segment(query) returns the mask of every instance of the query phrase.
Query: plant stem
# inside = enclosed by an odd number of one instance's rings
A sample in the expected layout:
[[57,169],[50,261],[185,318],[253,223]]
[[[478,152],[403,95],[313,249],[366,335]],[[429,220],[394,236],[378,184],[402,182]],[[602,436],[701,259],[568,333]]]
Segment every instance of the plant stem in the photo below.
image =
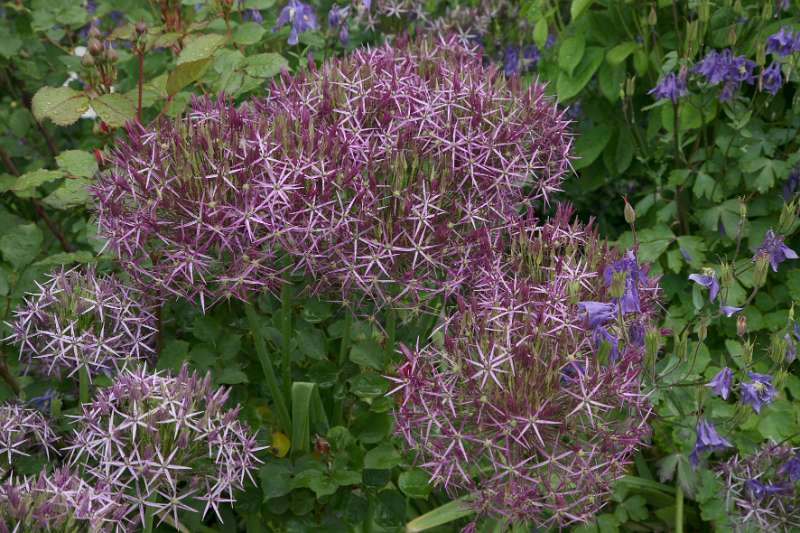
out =
[[144,69],[144,51],[140,48],[137,53],[138,57],[138,96],[137,115],[137,119],[141,124],[142,118],[142,111],[143,91]]
[[263,338],[260,331],[258,317],[252,303],[244,303],[245,311],[251,332],[253,336],[253,341],[257,356],[261,364],[277,413],[280,428],[287,434],[291,434],[291,421],[284,393],[278,381]]
[[79,399],[81,404],[89,403],[89,376],[87,368],[84,366],[82,366],[79,371]]
[[[353,319],[353,315],[349,306],[345,306],[345,320],[338,359],[338,367],[341,369],[347,360],[350,348],[351,340],[351,332]],[[333,415],[333,424],[338,425],[342,423],[343,419],[343,402],[340,398],[335,400]]]
[[386,333],[387,335],[385,347],[387,358],[391,360],[394,355],[396,339],[397,310],[392,306],[387,312],[386,321]]
[[155,508],[147,506],[145,510],[144,516],[143,533],[152,533],[153,529],[154,509]]
[[684,512],[684,494],[680,484],[676,484],[675,509],[675,533],[683,533],[684,529],[684,520],[683,516]]
[[282,378],[284,391],[287,396],[291,393],[291,349],[292,327],[292,314],[293,304],[291,283],[287,279],[281,289],[281,328],[282,350]]

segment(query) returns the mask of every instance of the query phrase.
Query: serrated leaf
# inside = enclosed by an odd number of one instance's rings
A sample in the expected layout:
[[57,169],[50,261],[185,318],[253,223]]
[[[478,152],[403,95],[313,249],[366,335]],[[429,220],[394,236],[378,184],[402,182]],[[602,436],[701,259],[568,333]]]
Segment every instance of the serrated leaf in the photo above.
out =
[[16,179],[10,190],[20,197],[28,198],[36,195],[36,188],[44,184],[55,181],[63,177],[63,171],[40,169],[26,173]]
[[33,97],[31,106],[34,116],[40,121],[46,118],[61,126],[66,126],[75,123],[89,107],[89,98],[82,92],[76,91],[68,87],[42,87]]
[[111,128],[116,128],[124,126],[126,122],[135,118],[136,110],[133,101],[125,95],[118,93],[107,93],[91,101],[91,106],[100,118]]
[[74,176],[79,177],[91,178],[98,170],[98,164],[92,153],[80,150],[68,150],[61,153],[55,158],[59,168]]
[[174,96],[185,87],[201,78],[213,60],[209,57],[199,60],[180,64],[176,69],[169,74],[166,84],[166,94],[171,97]]
[[18,269],[29,264],[36,258],[40,251],[44,240],[44,235],[40,228],[34,223],[31,223],[18,226],[0,238],[0,252],[2,252],[3,258]]
[[215,34],[204,34],[188,42],[179,55],[176,63],[179,67],[184,64],[211,58],[215,51],[225,43],[226,39],[225,35]]
[[288,62],[284,57],[276,53],[265,53],[253,55],[247,58],[244,69],[248,75],[259,78],[270,78],[280,73],[283,68],[288,68]]
[[88,188],[91,184],[91,181],[83,178],[64,179],[64,183],[42,200],[43,203],[53,208],[61,210],[86,205],[89,200],[89,195]]

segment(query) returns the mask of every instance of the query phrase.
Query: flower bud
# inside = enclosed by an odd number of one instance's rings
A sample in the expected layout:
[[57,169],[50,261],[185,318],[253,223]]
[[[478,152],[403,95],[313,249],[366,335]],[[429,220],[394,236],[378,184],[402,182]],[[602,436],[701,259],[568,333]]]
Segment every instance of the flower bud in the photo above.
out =
[[625,87],[626,95],[632,98],[635,94],[635,90],[636,84],[635,82],[636,78],[635,76],[630,76],[626,81]]
[[96,38],[91,38],[88,43],[87,50],[88,48],[89,53],[95,56],[99,55],[103,50],[103,46],[101,42]]
[[722,286],[728,288],[734,285],[734,277],[733,270],[730,264],[726,260],[720,264],[720,282]]
[[744,341],[742,345],[743,350],[742,354],[743,360],[744,365],[748,367],[752,364],[752,360],[754,351],[754,341]]
[[119,56],[115,49],[111,48],[108,48],[106,52],[106,58],[107,58],[109,62],[114,63],[119,59]]
[[95,62],[94,57],[90,54],[84,54],[81,58],[81,64],[85,67],[90,67],[94,66]]
[[646,365],[649,369],[654,365],[661,346],[661,332],[656,329],[650,327],[645,334],[645,359]]
[[653,26],[657,25],[657,13],[654,5],[653,4],[649,13],[647,21],[648,25]]
[[144,21],[140,21],[136,23],[135,27],[135,31],[138,35],[142,35],[146,33],[147,31],[147,26]]
[[688,331],[686,331],[680,335],[676,334],[674,337],[674,346],[675,354],[680,361],[685,361],[688,350]]
[[88,32],[88,37],[97,39],[102,36],[102,34],[98,27],[96,25],[92,24]]
[[610,289],[610,293],[612,297],[616,298],[620,298],[623,296],[625,289],[627,272],[623,271],[618,272],[614,272],[612,276],[612,280]]
[[697,335],[698,333],[698,339],[700,343],[703,343],[707,337],[708,325],[708,318],[704,316],[700,319],[698,326]]
[[739,212],[740,222],[746,220],[748,210],[746,201],[745,197],[739,197]]
[[769,258],[769,254],[765,251],[758,254],[755,261],[753,280],[754,286],[760,288],[765,284],[770,263]]
[[773,375],[773,385],[776,391],[780,391],[784,388],[786,381],[788,377],[788,372],[783,369],[776,371]]
[[770,357],[775,364],[781,365],[785,361],[787,345],[786,340],[781,336],[776,334],[771,336],[769,352]]
[[796,199],[784,204],[780,216],[778,226],[778,233],[785,234],[790,234],[797,221],[798,204]]
[[740,314],[737,318],[737,322],[736,324],[737,330],[737,334],[741,339],[746,335],[747,331],[747,320],[746,315]]
[[737,34],[735,25],[732,25],[728,34],[727,39],[728,46],[732,47],[735,46],[737,39]]
[[694,20],[687,23],[685,43],[686,53],[689,57],[693,56],[698,40],[699,25],[699,21]]
[[636,214],[635,210],[628,201],[626,196],[624,199],[624,215],[625,221],[630,225],[634,225],[636,218]]

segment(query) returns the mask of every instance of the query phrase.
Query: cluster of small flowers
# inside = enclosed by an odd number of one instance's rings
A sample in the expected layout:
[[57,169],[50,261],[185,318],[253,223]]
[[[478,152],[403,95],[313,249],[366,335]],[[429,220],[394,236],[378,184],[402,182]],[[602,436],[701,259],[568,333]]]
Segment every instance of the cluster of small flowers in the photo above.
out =
[[[655,310],[657,283],[640,270],[632,253],[616,261],[591,228],[571,222],[571,209],[562,206],[554,218],[541,224],[528,220],[486,237],[483,256],[475,259],[468,289],[458,299],[458,310],[441,326],[444,341],[413,350],[402,347],[406,362],[400,367],[392,394],[401,394],[396,414],[398,431],[421,458],[421,466],[431,473],[433,481],[452,493],[468,492],[477,511],[517,522],[532,521],[541,527],[562,527],[573,522],[590,520],[605,503],[615,480],[622,476],[633,455],[649,434],[649,407],[640,377],[645,350],[645,334]],[[609,316],[596,314],[588,302],[611,301],[615,311]],[[609,268],[611,285],[624,288],[615,297],[604,273]],[[598,343],[597,330],[601,327],[608,336]]]
[[76,428],[71,446],[65,448],[72,466],[101,486],[110,488],[124,509],[117,517],[134,523],[139,517],[144,522],[146,513],[151,512],[161,521],[171,516],[176,522],[179,511],[197,512],[199,504],[203,506],[203,517],[211,509],[219,516],[219,504],[234,502],[234,491],[242,488],[246,477],[252,481],[252,471],[260,461],[254,454],[260,450],[255,438],[237,419],[238,409],[224,410],[228,390],[212,388],[210,374],[201,379],[195,372],[190,374],[185,366],[173,377],[140,369],[122,371],[111,386],[100,390],[91,403],[83,404],[81,414],[75,417]]
[[0,485],[0,533],[70,533],[76,531],[90,531],[100,533],[122,533],[129,530],[126,523],[122,518],[121,507],[112,491],[105,485],[90,485],[63,467],[50,474],[42,473],[36,478],[9,479]]
[[26,408],[16,404],[2,404],[0,408],[0,478],[6,474],[6,468],[11,465],[15,456],[28,456],[32,453],[44,452],[49,459],[51,453],[56,451],[55,444],[58,438],[43,415],[38,410]]
[[83,270],[60,270],[51,274],[49,281],[38,286],[39,292],[32,295],[14,312],[15,318],[9,340],[19,344],[21,360],[44,375],[60,377],[64,371],[70,378],[83,369],[88,373],[89,379],[99,374],[109,375],[131,363],[145,361],[154,354],[155,320],[142,293],[121,283],[113,277],[97,275],[93,267]]
[[469,262],[469,252],[482,228],[501,226],[516,218],[520,204],[548,200],[569,168],[570,139],[562,112],[545,96],[543,87],[535,83],[526,89],[505,81],[496,68],[483,66],[480,54],[451,37],[404,46],[359,50],[347,58],[333,60],[292,78],[286,75],[274,83],[267,98],[236,109],[219,101],[197,100],[183,122],[163,121],[154,127],[130,126],[128,140],[113,153],[113,170],[99,178],[95,191],[101,231],[125,268],[142,282],[164,288],[169,295],[218,299],[234,296],[244,299],[249,291],[280,284],[280,270],[274,265],[278,249],[296,259],[296,267],[318,279],[317,291],[339,292],[344,300],[355,292],[379,303],[421,298],[454,289]]
[[800,494],[797,490],[796,483],[800,478],[800,450],[784,444],[767,443],[751,455],[743,457],[738,454],[717,467],[716,471],[724,483],[726,504],[731,513],[729,517],[735,530],[786,531],[793,531],[800,527]]

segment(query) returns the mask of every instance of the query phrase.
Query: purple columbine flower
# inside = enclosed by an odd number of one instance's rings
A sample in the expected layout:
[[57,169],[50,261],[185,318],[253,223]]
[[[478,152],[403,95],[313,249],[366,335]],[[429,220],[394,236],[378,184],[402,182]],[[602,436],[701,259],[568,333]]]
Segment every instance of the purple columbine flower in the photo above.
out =
[[742,402],[751,406],[756,413],[760,413],[761,406],[772,402],[777,394],[771,382],[772,378],[770,375],[751,372],[747,372],[752,382],[740,384],[741,396]]
[[721,304],[719,309],[721,313],[725,315],[726,317],[730,317],[744,309],[742,307],[730,306],[729,305]]
[[345,21],[349,13],[349,6],[343,7],[334,4],[330,9],[327,17],[328,23],[329,28],[336,28]]
[[541,53],[536,45],[530,44],[523,47],[522,51],[522,55],[523,63],[528,71],[534,69],[536,65],[539,61],[541,57]]
[[767,253],[769,257],[769,261],[774,273],[778,271],[778,265],[788,259],[797,259],[798,256],[796,252],[784,244],[784,237],[777,235],[771,229],[766,232],[764,239],[753,258],[754,262],[761,253]]
[[688,279],[695,282],[700,285],[709,289],[709,301],[714,301],[719,293],[720,287],[719,283],[716,277],[716,273],[711,269],[704,269],[703,274],[691,274]]
[[593,329],[606,323],[614,319],[617,309],[616,304],[592,301],[583,301],[578,303],[578,310],[584,315],[589,328]]
[[316,14],[311,6],[298,0],[289,0],[288,4],[282,9],[276,21],[273,31],[287,24],[291,25],[290,35],[287,42],[291,45],[296,45],[299,41],[299,34],[309,30],[313,30],[317,28]]
[[256,9],[245,9],[241,11],[242,20],[247,21],[251,21],[257,23],[262,23],[264,19],[262,14],[260,10]]
[[685,75],[677,75],[674,73],[669,73],[660,80],[648,93],[653,95],[657,100],[664,99],[668,99],[675,103],[681,98],[688,94],[687,83]]
[[598,326],[593,330],[592,339],[596,350],[598,350],[604,342],[609,344],[608,362],[613,363],[616,361],[619,356],[619,341],[617,337],[609,332],[608,329],[603,326]]
[[555,34],[549,33],[544,44],[544,48],[547,49],[551,48],[554,45],[556,38]]
[[712,379],[706,386],[710,388],[714,393],[722,398],[722,399],[727,400],[730,390],[732,386],[733,376],[731,369],[727,367],[723,367]]
[[798,349],[798,344],[800,344],[800,326],[797,321],[794,321],[792,331],[788,332],[783,336],[786,343],[786,349],[785,362],[790,365],[797,357]]
[[625,277],[622,297],[614,301],[619,304],[620,308],[623,313],[641,313],[638,289],[640,270],[635,254],[632,250],[627,250],[622,258],[613,262],[604,269],[604,279],[607,287],[611,286],[615,273],[624,273]]
[[788,176],[786,181],[783,187],[783,193],[784,201],[788,203],[794,197],[795,193],[800,185],[800,167],[796,166],[791,170]]
[[693,70],[706,78],[707,83],[713,86],[723,83],[723,87],[719,95],[720,101],[727,101],[731,100],[735,91],[744,83],[753,84],[756,78],[754,73],[755,63],[744,56],[734,56],[729,48],[720,52],[712,49],[700,62],[696,64]]
[[782,84],[781,65],[777,61],[773,61],[770,65],[762,70],[762,75],[761,84],[763,90],[774,96],[780,89]]
[[795,37],[791,29],[787,27],[781,27],[779,31],[769,36],[766,42],[766,49],[767,53],[771,53],[781,57],[785,57],[795,51],[794,47],[795,43]]
[[690,462],[695,469],[699,462],[699,454],[709,451],[720,451],[724,449],[734,447],[731,443],[719,435],[713,424],[702,417],[700,417],[697,424],[696,429],[697,436],[694,448],[689,457]]
[[506,76],[511,76],[518,73],[519,69],[519,56],[520,50],[518,46],[510,45],[505,48],[503,62],[503,71]]
[[794,483],[800,480],[800,452],[794,454],[791,458],[787,460],[778,467],[777,472],[778,476],[784,476],[788,478],[790,482]]

